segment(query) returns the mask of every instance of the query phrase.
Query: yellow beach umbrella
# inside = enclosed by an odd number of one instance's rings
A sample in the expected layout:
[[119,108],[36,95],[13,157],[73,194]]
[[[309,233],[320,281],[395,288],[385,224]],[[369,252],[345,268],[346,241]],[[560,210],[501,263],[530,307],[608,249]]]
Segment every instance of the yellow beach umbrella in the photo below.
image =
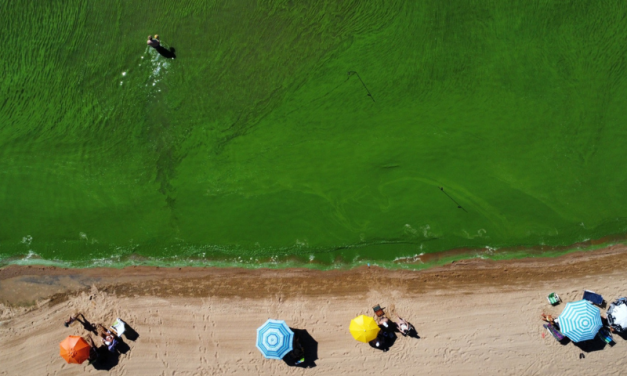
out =
[[378,333],[379,333],[380,329],[374,319],[368,316],[361,315],[351,320],[351,321],[349,330],[354,338],[359,341],[366,343],[376,338]]

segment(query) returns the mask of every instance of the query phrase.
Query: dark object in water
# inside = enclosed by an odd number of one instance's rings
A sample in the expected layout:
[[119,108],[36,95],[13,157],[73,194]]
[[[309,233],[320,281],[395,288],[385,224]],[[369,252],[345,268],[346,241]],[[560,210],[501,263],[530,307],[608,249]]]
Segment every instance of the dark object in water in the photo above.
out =
[[366,91],[368,96],[372,99],[373,102],[375,102],[374,98],[370,92],[366,85],[360,76],[356,71],[349,71],[348,73],[347,71],[349,78],[353,75],[356,75],[362,84]]
[[156,47],[154,47],[161,56],[168,59],[172,59],[176,58],[175,50],[173,46],[168,49],[160,45]]
[[446,192],[445,192],[443,187],[439,187],[440,190],[456,204],[459,209],[461,209],[467,213],[466,209],[465,209],[454,199]]

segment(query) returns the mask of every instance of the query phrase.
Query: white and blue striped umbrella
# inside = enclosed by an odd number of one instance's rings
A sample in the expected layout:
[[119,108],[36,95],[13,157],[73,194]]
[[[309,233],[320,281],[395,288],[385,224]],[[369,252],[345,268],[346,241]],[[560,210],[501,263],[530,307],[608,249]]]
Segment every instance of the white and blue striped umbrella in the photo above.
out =
[[595,307],[588,300],[581,300],[579,301],[567,303],[565,308],[562,313],[558,318],[559,325],[561,333],[568,337],[574,342],[578,342],[593,339],[602,326],[599,308]]
[[293,342],[294,334],[284,321],[269,319],[266,323],[257,329],[257,339],[256,346],[266,358],[273,359],[281,359],[293,349]]

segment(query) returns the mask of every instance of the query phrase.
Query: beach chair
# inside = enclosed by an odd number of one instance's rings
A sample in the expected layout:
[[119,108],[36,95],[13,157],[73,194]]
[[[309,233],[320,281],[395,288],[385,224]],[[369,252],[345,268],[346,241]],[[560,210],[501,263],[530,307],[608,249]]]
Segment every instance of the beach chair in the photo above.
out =
[[121,337],[125,331],[126,330],[125,323],[119,318],[117,318],[110,328],[111,329],[113,330],[117,337]]
[[561,302],[561,298],[559,297],[557,293],[553,292],[547,296],[547,299],[551,305],[556,305],[560,303]]
[[599,294],[597,294],[592,291],[588,290],[584,290],[583,299],[587,300],[594,304],[601,306],[602,305],[604,301],[603,297]]
[[373,310],[376,315],[378,318],[385,317],[385,315],[384,308],[381,308],[380,305],[377,305],[373,307]]
[[547,329],[552,336],[559,342],[564,341],[565,337],[553,324],[549,323],[543,325],[543,327]]

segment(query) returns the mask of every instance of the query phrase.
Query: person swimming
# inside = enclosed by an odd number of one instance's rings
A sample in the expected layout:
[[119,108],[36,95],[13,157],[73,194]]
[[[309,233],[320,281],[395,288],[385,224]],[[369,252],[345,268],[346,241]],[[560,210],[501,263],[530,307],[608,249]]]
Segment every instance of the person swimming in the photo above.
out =
[[159,38],[158,34],[155,34],[154,39],[151,34],[148,36],[147,45],[152,46],[150,47],[156,48],[161,47]]
[[155,34],[153,38],[151,35],[148,36],[147,45],[152,47],[155,48],[160,55],[168,59],[172,59],[176,58],[175,50],[173,47],[169,47],[169,49],[167,49],[161,45],[160,39],[158,34]]

